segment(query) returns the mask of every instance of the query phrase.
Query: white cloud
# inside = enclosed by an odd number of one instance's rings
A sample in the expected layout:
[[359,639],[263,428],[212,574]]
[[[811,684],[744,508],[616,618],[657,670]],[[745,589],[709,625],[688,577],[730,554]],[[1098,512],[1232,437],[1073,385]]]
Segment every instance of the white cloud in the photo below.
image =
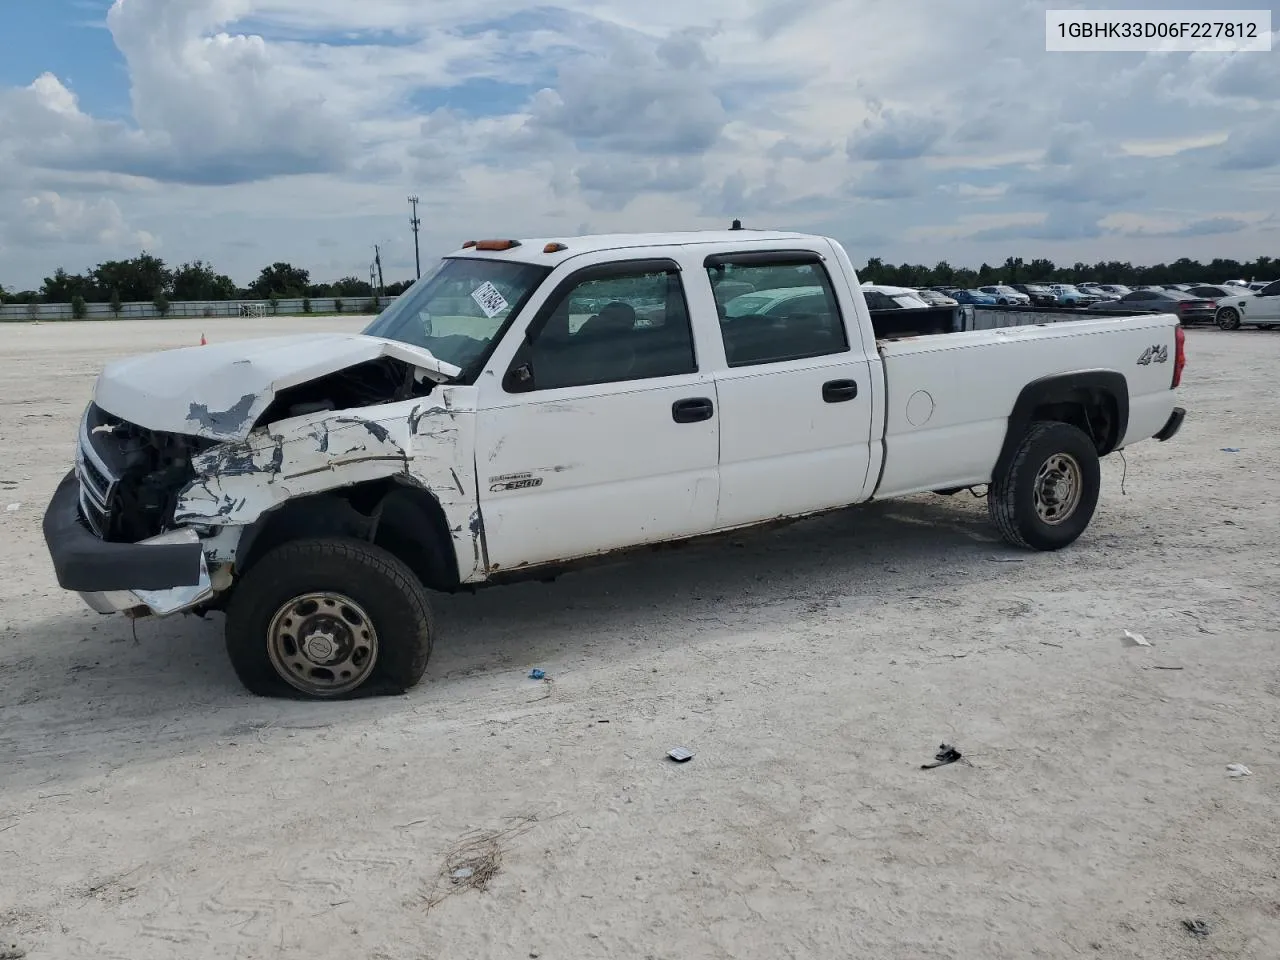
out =
[[[989,0],[947,5],[865,0],[649,0],[548,0],[533,8],[524,0],[116,0],[107,22],[131,86],[127,122],[88,112],[66,79],[44,73],[0,94],[0,210],[18,211],[32,197],[48,222],[43,247],[8,244],[5,285],[29,285],[61,262],[48,241],[78,244],[74,258],[128,254],[143,232],[162,238],[166,259],[204,258],[246,280],[268,259],[294,259],[318,273],[360,273],[378,241],[392,264],[412,260],[405,196],[421,195],[426,255],[485,228],[506,234],[717,226],[733,215],[752,224],[822,230],[889,259],[945,258],[955,263],[1043,254],[1092,260],[1097,249],[1139,261],[1179,255],[1254,257],[1272,246],[1274,224],[1221,211],[1275,209],[1280,122],[1280,66],[1274,55],[1047,54],[1043,50],[1043,1]],[[1120,211],[1152,220],[1145,229],[1110,219]],[[18,217],[5,236],[39,225]]]
[[46,250],[51,246],[85,246],[141,248],[154,245],[157,239],[145,231],[132,229],[114,200],[107,198],[88,199],[63,196],[55,192],[47,191],[24,197],[0,218],[0,248],[38,247]]

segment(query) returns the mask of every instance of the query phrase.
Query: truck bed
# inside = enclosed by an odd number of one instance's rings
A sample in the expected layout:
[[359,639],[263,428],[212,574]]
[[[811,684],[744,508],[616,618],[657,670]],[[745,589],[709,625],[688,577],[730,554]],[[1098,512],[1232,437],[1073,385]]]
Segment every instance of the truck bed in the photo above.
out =
[[[1174,403],[1170,390],[1176,318],[1169,314],[1103,315],[1066,311],[981,310],[977,321],[1011,321],[998,326],[879,340],[879,351],[887,390],[884,444],[885,467],[875,494],[877,499],[948,487],[987,483],[1005,437],[1009,413],[1023,387],[1042,378],[1092,371],[1113,371],[1124,376],[1128,392],[1124,444],[1153,436],[1165,424]],[[1166,347],[1167,360],[1141,362],[1151,347]]]
[[1011,307],[962,305],[957,307],[932,307],[927,309],[869,310],[877,340],[892,340],[1009,327],[1096,320],[1102,317],[1120,318],[1128,316],[1151,315],[1149,311],[1137,310],[1125,313],[1099,313],[1065,307]]

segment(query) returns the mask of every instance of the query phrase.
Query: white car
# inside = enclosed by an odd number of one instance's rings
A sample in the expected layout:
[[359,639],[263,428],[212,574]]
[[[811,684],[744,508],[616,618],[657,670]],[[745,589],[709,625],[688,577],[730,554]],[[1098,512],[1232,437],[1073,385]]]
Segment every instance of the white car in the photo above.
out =
[[1241,292],[1218,300],[1215,321],[1222,330],[1234,330],[1246,325],[1258,326],[1264,329],[1271,329],[1280,325],[1280,281],[1275,281],[1255,292]]
[[[827,237],[738,230],[714,232],[470,242],[446,256],[360,334],[307,333],[168,351],[107,363],[81,421],[75,462],[46,509],[43,529],[58,580],[95,610],[139,616],[224,611],[226,648],[240,680],[254,693],[334,700],[369,692],[402,692],[420,682],[436,638],[429,593],[543,578],[629,550],[749,528],[888,498],[985,486],[993,525],[1010,544],[1041,551],[1065,548],[1087,530],[1101,491],[1100,458],[1150,438],[1169,440],[1184,420],[1176,401],[1185,361],[1183,329],[1170,313],[1102,318],[1074,313],[1062,322],[959,332],[900,331],[916,315],[927,326],[939,312],[899,310],[873,316],[846,251]],[[772,291],[791,286],[817,290],[807,309],[721,318],[717,289],[722,283]]]
[[927,308],[931,305],[923,299],[916,290],[908,288],[868,283],[861,284],[864,297],[870,309],[876,310],[899,309],[920,309]]
[[1005,305],[1024,305],[1028,306],[1032,303],[1030,296],[1005,285],[993,285],[977,288],[983,293],[995,297],[998,304]]

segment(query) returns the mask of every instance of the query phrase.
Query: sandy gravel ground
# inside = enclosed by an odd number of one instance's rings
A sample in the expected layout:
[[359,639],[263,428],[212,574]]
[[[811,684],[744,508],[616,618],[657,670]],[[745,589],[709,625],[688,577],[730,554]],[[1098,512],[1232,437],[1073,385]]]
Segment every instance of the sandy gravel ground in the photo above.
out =
[[[0,938],[37,958],[353,958],[680,958],[1267,958],[1280,957],[1280,724],[1277,374],[1280,334],[1192,331],[1186,402],[1192,417],[1176,442],[1132,449],[1122,496],[1120,459],[1106,461],[1104,501],[1086,538],[1061,555],[1016,554],[996,542],[980,500],[926,497],[854,511],[729,544],[678,551],[559,580],[440,600],[442,634],[425,683],[407,697],[344,705],[281,703],[246,696],[222,655],[220,618],[129,624],[91,614],[57,588],[39,530],[43,505],[72,458],[74,427],[100,363],[112,356],[199,341],[200,321],[0,326],[0,505],[22,504],[0,517]],[[350,318],[206,323],[211,340],[300,328],[359,328]],[[941,740],[959,745],[969,761],[923,772]],[[492,875],[484,890],[440,880],[465,864]],[[1125,627],[1154,640],[1151,649],[1123,645]],[[684,766],[663,759],[677,744],[697,752]],[[1208,922],[1207,938],[1188,934],[1183,919]],[[1229,763],[1245,763],[1254,775],[1231,780]]]

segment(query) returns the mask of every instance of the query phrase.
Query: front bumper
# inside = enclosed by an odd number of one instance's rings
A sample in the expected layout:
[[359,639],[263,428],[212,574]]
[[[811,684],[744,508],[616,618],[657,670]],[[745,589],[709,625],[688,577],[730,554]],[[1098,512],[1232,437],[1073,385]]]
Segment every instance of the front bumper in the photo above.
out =
[[163,616],[189,609],[211,598],[214,592],[203,548],[195,531],[187,529],[173,531],[135,544],[103,541],[85,525],[79,510],[80,487],[74,470],[59,483],[43,518],[43,531],[60,587],[79,593],[86,604],[99,613],[136,612]]

